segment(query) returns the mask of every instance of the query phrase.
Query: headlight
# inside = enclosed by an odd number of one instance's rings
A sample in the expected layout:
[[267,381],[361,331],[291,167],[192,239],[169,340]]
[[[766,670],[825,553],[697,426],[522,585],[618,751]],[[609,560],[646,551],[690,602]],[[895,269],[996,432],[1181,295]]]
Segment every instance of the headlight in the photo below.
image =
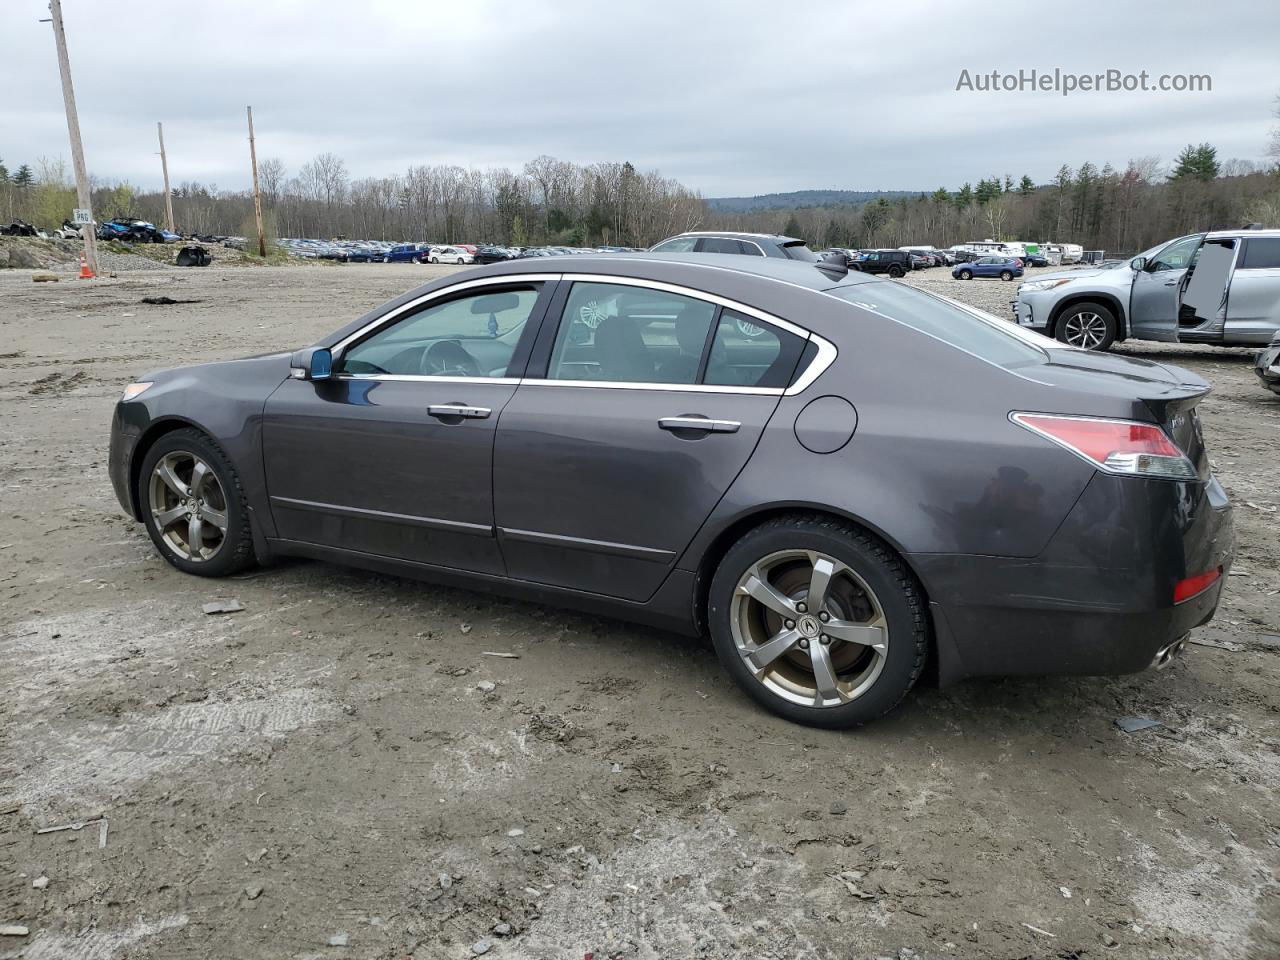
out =
[[1018,290],[1031,292],[1048,290],[1069,282],[1075,278],[1060,278],[1058,279],[1047,279],[1030,281],[1021,285]]
[[126,387],[122,397],[122,401],[129,401],[137,397],[153,385],[152,382],[134,382]]

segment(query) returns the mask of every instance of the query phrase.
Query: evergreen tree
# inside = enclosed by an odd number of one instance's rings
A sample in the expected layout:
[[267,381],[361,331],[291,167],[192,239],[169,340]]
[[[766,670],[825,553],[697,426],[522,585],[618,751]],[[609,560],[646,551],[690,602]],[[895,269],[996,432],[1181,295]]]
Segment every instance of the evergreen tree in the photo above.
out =
[[1010,174],[1006,174],[1004,180],[1004,184],[1003,188],[1004,192],[1012,192],[1014,188],[1013,180]]
[[962,209],[966,209],[972,204],[974,197],[974,193],[970,184],[967,181],[955,195],[954,202],[957,208]]
[[789,217],[782,233],[786,236],[799,238],[803,232],[803,228],[795,214],[793,212]]
[[940,187],[931,195],[934,202],[940,205],[950,202],[951,196],[945,187]]
[[1020,194],[1025,196],[1031,194],[1035,188],[1035,184],[1029,176],[1024,174],[1021,179],[1018,189]]
[[35,180],[29,165],[23,163],[12,177],[12,182],[15,186],[22,187],[29,187]]
[[1174,180],[1186,180],[1190,179],[1206,182],[1216,179],[1221,168],[1216,156],[1216,149],[1206,142],[1198,145],[1188,144],[1176,159],[1174,170],[1168,178]]
[[8,184],[10,181],[10,175],[5,165],[0,160],[0,185]]

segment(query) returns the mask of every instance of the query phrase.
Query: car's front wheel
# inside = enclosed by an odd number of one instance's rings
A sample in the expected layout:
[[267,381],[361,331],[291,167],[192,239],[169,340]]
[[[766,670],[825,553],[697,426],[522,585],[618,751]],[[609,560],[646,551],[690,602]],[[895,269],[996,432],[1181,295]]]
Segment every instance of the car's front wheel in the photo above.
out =
[[916,682],[924,665],[928,638],[925,601],[914,576],[886,545],[857,528],[834,520],[802,516],[773,519],[749,532],[728,551],[713,576],[708,598],[708,621],[717,656],[735,681],[758,703],[785,718],[812,726],[846,728],[877,719],[897,705]]
[[1061,342],[1092,351],[1107,351],[1114,341],[1117,329],[1116,319],[1111,310],[1099,303],[1085,302],[1069,307],[1059,318],[1055,328],[1056,338]]
[[206,435],[194,429],[182,429],[161,437],[145,454],[139,476],[139,495],[147,531],[163,558],[183,572],[210,577],[227,576],[253,564],[254,554],[247,507],[238,474],[226,456]]

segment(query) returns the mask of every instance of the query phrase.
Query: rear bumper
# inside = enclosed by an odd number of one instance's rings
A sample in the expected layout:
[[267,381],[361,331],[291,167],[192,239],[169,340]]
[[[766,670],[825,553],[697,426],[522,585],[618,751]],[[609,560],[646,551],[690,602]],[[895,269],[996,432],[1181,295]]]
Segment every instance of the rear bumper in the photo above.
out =
[[[1137,672],[1150,666],[1162,649],[1213,617],[1231,565],[1234,548],[1231,508],[1217,480],[1190,484],[1105,476],[1096,475],[1040,557],[1026,559],[951,555],[914,555],[910,558],[933,602],[936,633],[951,649],[941,656],[943,684],[968,676],[1022,674],[1110,675]],[[1173,588],[1179,580],[1221,567],[1222,575],[1206,592],[1174,605]]]

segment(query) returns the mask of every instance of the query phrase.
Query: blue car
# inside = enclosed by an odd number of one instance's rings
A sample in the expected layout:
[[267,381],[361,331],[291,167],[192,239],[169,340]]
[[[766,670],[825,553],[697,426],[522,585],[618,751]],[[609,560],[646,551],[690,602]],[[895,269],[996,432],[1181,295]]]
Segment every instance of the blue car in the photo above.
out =
[[952,270],[953,278],[968,280],[976,277],[983,278],[998,278],[1007,281],[1023,276],[1023,267],[1020,260],[1001,256],[982,256],[971,262],[957,264]]

